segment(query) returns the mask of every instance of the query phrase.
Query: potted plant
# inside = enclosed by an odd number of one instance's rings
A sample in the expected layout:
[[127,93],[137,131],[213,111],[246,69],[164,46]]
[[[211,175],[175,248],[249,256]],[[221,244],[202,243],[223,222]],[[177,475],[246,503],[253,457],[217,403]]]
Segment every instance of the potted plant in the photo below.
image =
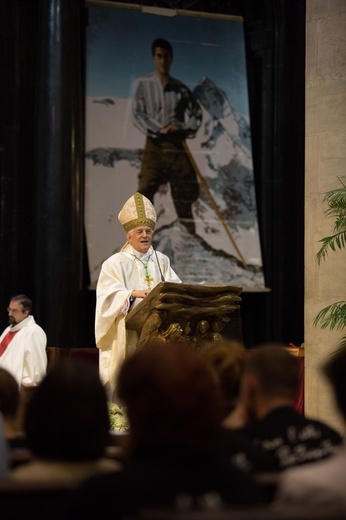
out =
[[[319,266],[322,261],[325,261],[329,251],[335,251],[345,249],[346,245],[346,189],[345,178],[338,178],[341,185],[340,187],[327,192],[322,200],[328,204],[328,208],[325,212],[326,216],[334,218],[334,225],[333,234],[319,240],[322,244],[316,256],[316,260]],[[341,330],[346,327],[346,301],[338,301],[322,309],[317,315],[314,320],[314,325],[320,324],[322,329],[331,329]],[[337,350],[346,348],[346,335],[344,335],[341,340]]]

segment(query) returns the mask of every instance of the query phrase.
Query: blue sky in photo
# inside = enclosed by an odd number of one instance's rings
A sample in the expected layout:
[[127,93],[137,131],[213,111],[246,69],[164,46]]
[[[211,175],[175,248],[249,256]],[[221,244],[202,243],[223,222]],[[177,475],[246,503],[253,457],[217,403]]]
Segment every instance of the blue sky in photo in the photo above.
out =
[[151,43],[155,38],[160,37],[169,40],[173,47],[174,57],[170,72],[172,76],[182,81],[192,90],[202,77],[208,77],[225,92],[231,105],[242,115],[249,116],[243,25],[240,21],[181,15],[170,17],[143,13],[137,9],[96,6],[89,6],[89,23],[87,31],[87,96],[96,97],[112,97],[127,98],[132,97],[133,82],[137,77],[145,75],[153,71],[154,67],[151,54]]

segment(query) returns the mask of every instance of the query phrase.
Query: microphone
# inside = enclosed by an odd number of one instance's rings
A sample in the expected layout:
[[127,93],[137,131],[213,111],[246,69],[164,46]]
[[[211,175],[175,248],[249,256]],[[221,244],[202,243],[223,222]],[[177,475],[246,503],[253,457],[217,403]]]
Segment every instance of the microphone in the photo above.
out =
[[155,249],[155,254],[156,258],[160,273],[161,277],[161,281],[164,282],[165,280],[165,279],[162,272],[160,264],[158,258],[156,250]]

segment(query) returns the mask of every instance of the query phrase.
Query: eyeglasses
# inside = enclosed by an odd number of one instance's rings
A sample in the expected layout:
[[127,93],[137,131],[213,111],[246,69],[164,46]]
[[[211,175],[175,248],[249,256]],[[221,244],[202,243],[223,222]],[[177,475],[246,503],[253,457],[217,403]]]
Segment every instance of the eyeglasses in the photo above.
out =
[[9,307],[7,307],[7,311],[8,313],[11,312],[13,314],[19,313],[20,312],[24,312],[16,309],[12,309]]

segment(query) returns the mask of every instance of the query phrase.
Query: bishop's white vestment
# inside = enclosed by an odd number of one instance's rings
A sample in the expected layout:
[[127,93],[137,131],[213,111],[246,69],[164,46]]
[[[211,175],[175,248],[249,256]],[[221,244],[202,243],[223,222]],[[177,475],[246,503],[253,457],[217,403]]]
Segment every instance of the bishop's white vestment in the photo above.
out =
[[[96,344],[100,351],[99,361],[100,377],[106,389],[108,400],[116,403],[116,379],[122,363],[127,355],[132,354],[135,350],[138,337],[137,332],[126,329],[125,319],[130,307],[129,300],[133,290],[143,290],[148,289],[148,280],[150,280],[150,290],[163,280],[177,283],[181,282],[172,268],[168,257],[150,247],[147,253],[142,254],[133,249],[129,243],[120,252],[113,255],[103,263],[97,285],[96,294],[97,299],[96,304],[95,329]],[[137,298],[132,305],[135,306],[143,300]]]
[[5,369],[13,375],[20,385],[27,386],[37,386],[45,375],[47,368],[47,357],[46,350],[47,340],[46,335],[42,328],[36,323],[33,316],[29,315],[17,324],[6,328],[0,337],[0,344],[9,331],[16,333],[4,352],[0,357],[0,367]]

